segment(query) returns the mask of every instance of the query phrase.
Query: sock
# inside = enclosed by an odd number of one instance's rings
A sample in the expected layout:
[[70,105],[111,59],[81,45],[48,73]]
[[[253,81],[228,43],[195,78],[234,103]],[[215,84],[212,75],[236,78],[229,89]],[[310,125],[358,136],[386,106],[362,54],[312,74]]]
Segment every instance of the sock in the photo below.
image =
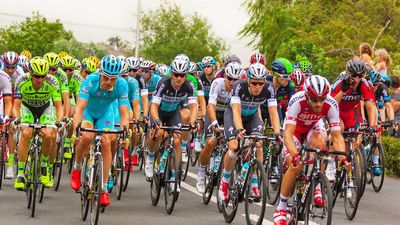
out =
[[25,166],[26,163],[24,162],[18,162],[18,176],[24,176],[24,172]]
[[175,179],[176,176],[175,171],[174,169],[171,169],[171,179]]
[[257,175],[253,174],[251,179],[251,183],[252,187],[258,187],[258,179]]
[[48,162],[48,158],[50,157],[46,156],[43,156],[43,154],[40,158],[41,162],[41,167],[47,167]]
[[205,171],[207,166],[206,166],[200,164],[198,175],[198,177],[205,177]]
[[108,183],[103,183],[103,191],[108,192]]
[[135,155],[137,155],[137,147],[136,145],[133,149],[133,150],[132,154]]
[[182,141],[181,144],[182,153],[186,153],[187,145],[187,141]]
[[223,172],[223,176],[222,181],[226,183],[229,183],[230,181],[231,175],[231,171],[226,171],[224,168]]
[[71,138],[66,138],[64,143],[64,147],[71,147]]
[[153,152],[149,152],[148,155],[148,159],[146,160],[154,161],[155,153]]
[[373,154],[373,163],[375,164],[379,164],[379,154]]
[[77,164],[75,161],[74,165],[74,169],[81,170],[81,164]]
[[48,164],[49,172],[52,176],[53,173],[54,163],[50,163]]
[[279,204],[277,208],[277,210],[285,210],[287,209],[288,197],[284,197],[283,195],[280,195],[280,199]]
[[8,167],[12,167],[14,162],[14,154],[9,154],[9,157],[7,165]]

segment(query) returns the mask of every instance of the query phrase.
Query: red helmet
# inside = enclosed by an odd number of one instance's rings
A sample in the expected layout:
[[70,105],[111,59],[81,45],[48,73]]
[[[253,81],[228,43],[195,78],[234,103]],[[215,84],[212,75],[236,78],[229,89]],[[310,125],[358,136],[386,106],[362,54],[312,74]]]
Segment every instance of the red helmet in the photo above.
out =
[[304,90],[306,95],[310,97],[318,97],[316,98],[326,97],[330,92],[330,85],[327,79],[319,75],[314,75],[306,79],[304,86]]
[[5,66],[9,66],[14,67],[12,66],[17,66],[18,61],[19,57],[17,53],[10,51],[9,52],[5,52],[3,55],[3,61],[5,65]]
[[296,69],[292,71],[291,76],[291,80],[294,82],[295,86],[295,87],[299,87],[303,85],[305,81],[305,76],[301,69],[300,68],[296,68]]
[[255,53],[251,56],[250,60],[250,64],[256,63],[260,63],[264,65],[265,65],[265,58],[263,54],[259,53]]

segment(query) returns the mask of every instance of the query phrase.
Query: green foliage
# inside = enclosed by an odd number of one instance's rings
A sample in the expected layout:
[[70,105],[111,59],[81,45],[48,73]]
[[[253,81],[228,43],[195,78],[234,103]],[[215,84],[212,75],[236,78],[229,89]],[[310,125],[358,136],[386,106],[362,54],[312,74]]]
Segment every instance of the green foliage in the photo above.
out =
[[162,4],[158,9],[147,11],[141,19],[141,33],[142,37],[141,54],[143,57],[151,59],[156,62],[169,64],[174,57],[180,53],[185,53],[194,61],[201,60],[204,56],[209,55],[220,59],[222,54],[226,49],[224,42],[220,39],[216,38],[214,34],[210,32],[210,26],[204,18],[196,14],[191,16],[183,15],[181,9],[176,5],[172,5]]
[[[321,74],[332,80],[344,69],[345,63],[355,55],[359,55],[358,48],[361,43],[366,42],[372,45],[376,39],[376,48],[386,48],[390,53],[395,64],[400,62],[400,35],[398,31],[400,27],[400,15],[399,0],[339,0],[335,1],[325,0],[301,0],[293,1],[271,0],[247,0],[244,4],[250,15],[250,20],[242,30],[240,35],[252,37],[250,45],[264,53],[269,64],[275,57],[286,57],[294,62],[298,57],[306,57],[313,63],[314,73]],[[380,36],[377,36],[387,23],[389,23]]]
[[387,136],[383,136],[382,138],[382,142],[383,148],[385,152],[385,166],[386,170],[389,175],[394,176],[400,177],[400,138],[396,138]]

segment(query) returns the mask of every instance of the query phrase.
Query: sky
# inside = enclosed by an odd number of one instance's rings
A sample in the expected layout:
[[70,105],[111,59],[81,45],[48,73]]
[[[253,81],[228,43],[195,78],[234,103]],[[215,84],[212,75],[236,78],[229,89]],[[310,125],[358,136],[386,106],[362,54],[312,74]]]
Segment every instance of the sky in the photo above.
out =
[[[77,39],[82,42],[99,42],[106,41],[109,37],[117,35],[133,44],[135,43],[135,35],[133,31],[136,27],[137,4],[138,0],[69,0],[65,1],[55,0],[13,0],[12,3],[1,3],[6,0],[0,0],[0,27],[4,27],[16,22],[22,21],[26,17],[31,16],[33,11],[38,11],[50,21],[54,21],[59,18],[66,28],[72,31]],[[248,20],[248,15],[243,6],[241,6],[243,0],[164,0],[164,2],[169,2],[178,4],[184,13],[190,15],[196,12],[200,15],[205,17],[211,26],[215,35],[222,38],[230,48],[229,52],[236,54],[241,58],[242,62],[247,62],[253,51],[247,44],[249,39],[239,37],[238,33]],[[148,10],[157,8],[160,4],[162,0],[141,0],[142,11],[146,12]]]

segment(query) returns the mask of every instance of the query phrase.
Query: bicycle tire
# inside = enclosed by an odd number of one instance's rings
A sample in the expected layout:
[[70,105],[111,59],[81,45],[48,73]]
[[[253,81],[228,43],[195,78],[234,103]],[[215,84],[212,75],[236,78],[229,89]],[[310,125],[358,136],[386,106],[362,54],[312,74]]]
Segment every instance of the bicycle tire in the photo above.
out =
[[92,194],[92,198],[90,208],[90,219],[91,225],[97,225],[98,223],[100,211],[100,197],[102,190],[102,180],[103,174],[102,169],[103,171],[101,159],[96,159],[93,161],[95,161],[93,165],[93,172],[92,177],[93,181],[92,183],[93,187]]
[[[384,157],[385,159],[384,152],[383,148],[380,142],[379,144],[378,142],[377,146],[379,154],[379,161],[378,165],[379,165],[382,171],[380,176],[376,176],[372,170],[372,185],[375,192],[380,192],[380,191],[382,188],[384,182],[385,172],[385,162]],[[377,181],[373,178],[378,177]]]
[[31,164],[31,160],[30,162],[29,157],[28,155],[28,159],[25,165],[24,174],[25,174],[26,184],[25,189],[27,201],[27,208],[30,209],[32,201],[32,191],[31,184],[32,186]]
[[[224,218],[227,223],[231,223],[234,219],[235,218],[238,207],[239,195],[239,188],[237,184],[236,183],[236,179],[237,181],[239,175],[238,170],[238,160],[235,167],[236,168],[232,170],[229,188],[228,197],[228,202],[222,202],[222,211]],[[230,203],[232,204],[231,210],[227,210]]]
[[[193,152],[192,143],[188,143],[187,147],[192,149],[190,158],[191,166],[194,167],[196,165],[200,154],[194,150]],[[189,160],[188,161],[189,163]]]
[[217,189],[216,193],[217,191],[216,197],[217,195],[217,207],[219,212],[222,213],[223,211],[223,206],[222,201],[219,196],[219,188],[221,181],[223,173],[224,163],[225,152],[224,152],[221,157],[220,165],[219,165],[217,173],[217,183],[216,185]]
[[[260,225],[263,223],[265,211],[267,200],[267,188],[265,172],[262,162],[257,159],[250,165],[245,186],[246,186],[245,191],[245,212],[247,224],[253,224]],[[258,180],[257,184],[260,191],[260,197],[255,196],[251,196],[253,178],[253,174],[257,174],[257,180]],[[260,208],[260,207],[257,203],[261,203],[261,207],[259,215],[255,214],[256,213],[251,212],[251,203],[255,202],[255,208]],[[258,220],[254,219],[252,215],[258,215]],[[261,202],[260,199],[258,199],[261,198]]]
[[[128,160],[127,167],[124,165],[123,169],[125,170],[125,176],[123,186],[123,191],[124,193],[127,189],[129,182],[130,175],[132,171],[130,170],[134,169],[132,167],[131,157],[132,159],[132,154],[133,150],[131,149],[129,150],[128,148],[128,155],[129,159]],[[124,163],[125,165],[125,162]]]
[[87,157],[84,157],[83,159],[81,173],[81,184],[82,182],[81,189],[81,193],[80,191],[81,199],[81,212],[82,220],[85,221],[86,221],[88,213],[90,202],[88,199],[88,189],[87,182],[88,180],[86,175],[87,165]]
[[[270,155],[268,160],[268,164],[267,164],[265,169],[267,186],[266,190],[267,192],[267,203],[271,205],[274,205],[277,201],[280,195],[281,184],[282,182],[282,162],[281,155],[277,156],[276,163],[277,163],[276,167],[278,171],[278,174],[275,174],[275,171],[273,170],[272,163],[272,155]],[[272,180],[276,180],[275,182],[271,182]]]
[[122,154],[123,154],[123,150],[119,148],[117,151],[116,162],[116,176],[114,177],[115,181],[115,191],[117,199],[118,200],[120,200],[122,195],[124,184],[124,161]]
[[61,179],[62,174],[63,162],[63,156],[64,150],[63,145],[60,143],[64,143],[61,141],[60,142],[58,145],[57,152],[54,165],[53,168],[53,180],[55,181],[54,186],[54,191],[58,191]]
[[361,157],[362,163],[362,173],[361,188],[361,193],[360,197],[362,197],[365,191],[367,180],[367,161],[365,152],[365,148],[363,144],[361,144],[359,148],[360,148]]
[[4,176],[5,162],[4,157],[5,159],[6,143],[6,137],[5,133],[2,133],[1,147],[0,151],[0,191],[2,187],[3,178]]
[[[305,218],[304,225],[313,224],[322,224],[331,225],[332,223],[333,198],[329,181],[325,175],[320,173],[313,179],[313,183],[309,192],[306,203],[305,208]],[[314,189],[319,183],[320,185],[321,192],[324,205],[323,207],[314,206]],[[315,212],[317,208],[322,208],[322,215],[315,216]],[[317,220],[312,220],[316,218],[317,219],[326,219],[326,222],[322,222]]]
[[75,150],[75,145],[72,145],[69,147],[72,154],[71,159],[68,160],[68,173],[71,174],[72,170],[75,160],[76,155]]
[[183,171],[181,181],[185,181],[186,180],[189,168],[189,165],[192,164],[188,162],[190,162],[191,154],[192,149],[188,146],[190,145],[187,145],[187,149],[188,161],[186,163],[180,162],[183,164],[185,164],[185,170]]
[[[40,181],[39,182],[38,171],[38,164],[39,160],[38,150],[37,152],[34,148],[33,151],[33,156],[34,154],[33,164],[31,168],[30,168],[32,171],[32,182],[33,186],[32,189],[32,193],[31,212],[31,217],[34,217],[36,208],[36,201],[38,184]],[[33,146],[32,147],[33,149]]]
[[[346,177],[344,181],[344,194],[343,192],[344,199],[344,203],[345,213],[348,220],[352,220],[355,216],[357,211],[360,198],[361,190],[361,181],[358,174],[359,168],[360,165],[358,164],[357,160],[353,160],[352,163],[352,169],[351,173],[352,175],[353,176],[349,177],[350,176],[349,172],[346,172]],[[352,196],[355,195],[357,196]]]
[[[174,208],[178,193],[177,192],[177,188],[179,184],[179,168],[176,156],[174,150],[172,149],[173,150],[169,152],[166,165],[165,164],[164,181],[164,185],[165,207],[167,214],[171,214]],[[172,179],[172,170],[175,170],[175,179]],[[171,189],[171,184],[174,184],[172,188]]]
[[[210,160],[209,161],[209,166],[208,164],[205,170],[205,192],[202,194],[203,204],[208,205],[211,199],[213,193],[214,185],[215,187],[214,181],[216,176],[217,176],[214,172],[212,168],[214,168],[214,164],[215,164],[214,160]],[[215,159],[215,156],[213,152],[213,155],[214,159]],[[212,166],[211,163],[211,162],[213,162]]]

